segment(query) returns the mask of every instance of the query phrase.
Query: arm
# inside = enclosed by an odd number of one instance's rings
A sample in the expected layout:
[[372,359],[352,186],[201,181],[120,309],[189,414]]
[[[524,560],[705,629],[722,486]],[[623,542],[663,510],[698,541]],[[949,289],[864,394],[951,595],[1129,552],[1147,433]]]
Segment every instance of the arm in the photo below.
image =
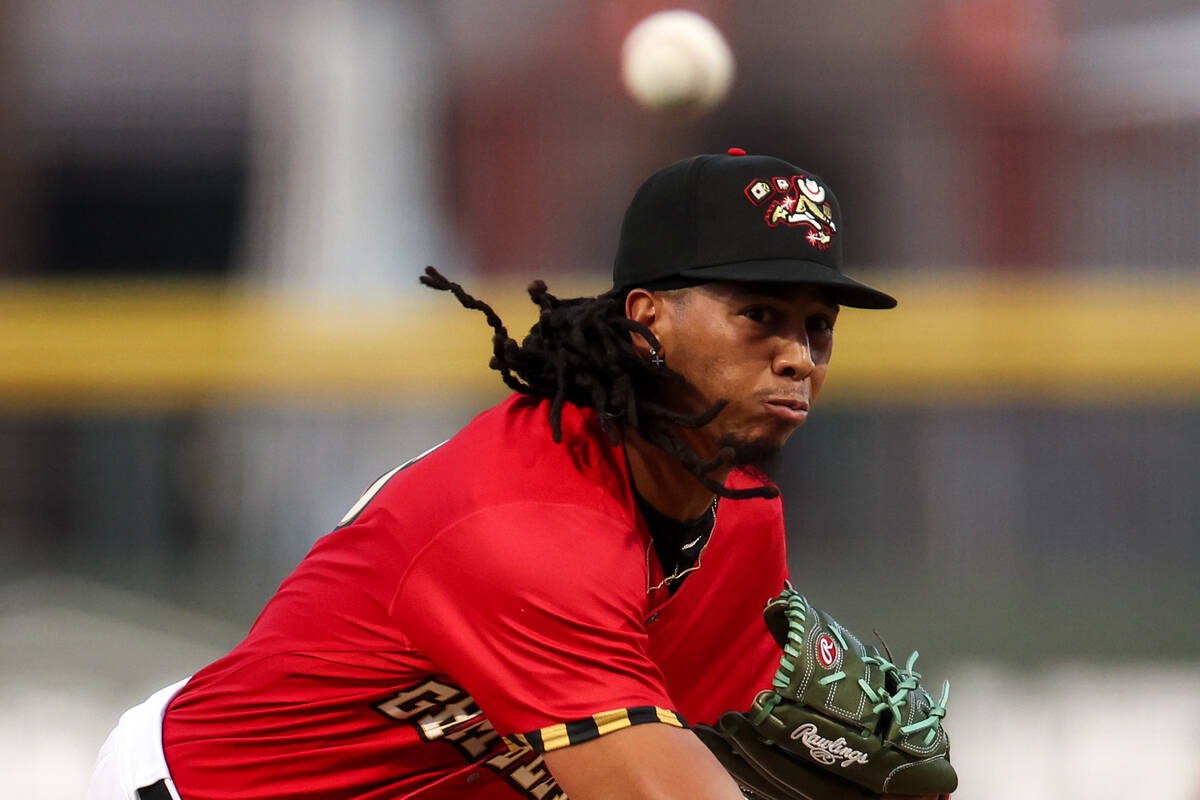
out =
[[[617,731],[579,745],[558,749],[544,754],[545,763],[560,786],[574,800],[607,800],[617,797],[628,800],[743,800],[743,795],[725,770],[689,730],[649,723]],[[888,795],[879,800],[941,800],[938,796],[923,797]]]
[[573,800],[676,800],[741,800],[742,794],[723,767],[691,731],[660,724],[643,724],[613,732],[581,744],[544,753],[545,763],[559,784]]

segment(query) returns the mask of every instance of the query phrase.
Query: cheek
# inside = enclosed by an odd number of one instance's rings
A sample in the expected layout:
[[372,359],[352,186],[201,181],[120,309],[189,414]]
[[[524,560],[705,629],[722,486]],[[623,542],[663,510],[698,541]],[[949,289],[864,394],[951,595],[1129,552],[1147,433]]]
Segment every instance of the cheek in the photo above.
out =
[[822,387],[826,377],[827,369],[826,363],[816,366],[810,377],[810,400],[815,401]]
[[709,342],[701,341],[697,339],[673,342],[673,349],[667,352],[666,360],[669,367],[684,375],[692,389],[688,390],[669,390],[678,402],[682,402],[688,409],[697,412],[704,410],[715,401],[726,396],[723,392],[726,381],[724,377],[726,366],[723,360],[712,356],[715,349]]
[[703,394],[707,404],[723,399],[728,399],[730,382],[725,362],[705,354],[697,354],[694,364],[692,384]]

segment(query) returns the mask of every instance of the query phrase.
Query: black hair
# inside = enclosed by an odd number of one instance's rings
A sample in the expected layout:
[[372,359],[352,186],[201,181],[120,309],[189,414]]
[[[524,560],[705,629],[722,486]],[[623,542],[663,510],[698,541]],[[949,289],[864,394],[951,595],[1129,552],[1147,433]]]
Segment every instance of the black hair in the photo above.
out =
[[649,328],[625,316],[625,302],[629,289],[614,289],[592,298],[560,299],[551,294],[541,279],[528,285],[529,297],[541,309],[538,319],[520,345],[511,337],[499,316],[487,303],[479,300],[429,266],[419,280],[433,289],[451,292],[465,308],[482,311],[493,330],[493,355],[488,365],[499,372],[505,384],[518,393],[551,399],[550,424],[554,441],[562,442],[561,417],[565,403],[596,409],[602,428],[614,446],[621,440],[617,420],[637,431],[643,438],[672,455],[714,493],[727,498],[776,497],[779,491],[771,485],[731,490],[709,477],[709,473],[733,462],[733,448],[723,448],[711,459],[703,459],[674,434],[672,427],[699,428],[717,416],[727,403],[719,400],[701,414],[692,415],[676,412],[658,402],[663,384],[687,385],[686,378],[663,365],[655,365],[641,356],[629,337],[636,332],[656,351],[661,345]]

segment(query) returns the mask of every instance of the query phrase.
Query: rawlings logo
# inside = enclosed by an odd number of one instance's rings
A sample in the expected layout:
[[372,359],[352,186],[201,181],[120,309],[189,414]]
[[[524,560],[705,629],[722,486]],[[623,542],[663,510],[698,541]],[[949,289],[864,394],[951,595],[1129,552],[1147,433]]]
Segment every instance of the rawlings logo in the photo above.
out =
[[832,765],[841,760],[840,767],[844,768],[856,764],[868,764],[869,757],[863,752],[849,747],[843,736],[833,740],[820,736],[815,725],[811,723],[805,723],[794,730],[789,736],[794,740],[799,740],[807,749],[814,760],[825,765]]
[[828,668],[832,667],[836,662],[838,655],[836,644],[831,636],[827,634],[822,634],[817,640],[817,658],[819,662],[823,667]]
[[769,180],[757,179],[745,188],[745,196],[757,207],[769,202],[766,207],[764,218],[768,226],[775,227],[781,224],[787,226],[806,226],[810,229],[805,238],[810,244],[822,250],[830,247],[837,229],[831,204],[827,200],[826,188],[813,178],[803,175],[794,175],[789,178],[776,177]]

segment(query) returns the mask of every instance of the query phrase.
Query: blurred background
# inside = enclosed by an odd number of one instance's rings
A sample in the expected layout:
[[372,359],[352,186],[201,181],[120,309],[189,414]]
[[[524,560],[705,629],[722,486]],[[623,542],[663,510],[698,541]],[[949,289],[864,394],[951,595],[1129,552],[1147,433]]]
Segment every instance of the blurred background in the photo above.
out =
[[522,289],[536,277],[564,297],[605,290],[623,207],[646,174],[681,157],[737,146],[786,158],[826,178],[843,206],[847,270],[900,297],[896,312],[843,312],[830,381],[816,413],[791,444],[782,474],[794,582],[854,628],[881,630],[895,651],[920,647],[927,678],[952,678],[949,720],[963,787],[955,798],[1200,798],[1200,230],[1200,11],[1193,0],[693,1],[729,38],[739,69],[730,97],[706,116],[653,113],[630,102],[619,80],[620,41],[638,19],[668,4],[587,0],[0,0],[0,707],[0,772],[15,798],[81,797],[95,753],[121,711],[236,644],[277,584],[378,475],[445,438],[506,391],[487,365],[490,332],[481,316],[416,283],[428,263],[495,305],[515,332],[535,320]]

